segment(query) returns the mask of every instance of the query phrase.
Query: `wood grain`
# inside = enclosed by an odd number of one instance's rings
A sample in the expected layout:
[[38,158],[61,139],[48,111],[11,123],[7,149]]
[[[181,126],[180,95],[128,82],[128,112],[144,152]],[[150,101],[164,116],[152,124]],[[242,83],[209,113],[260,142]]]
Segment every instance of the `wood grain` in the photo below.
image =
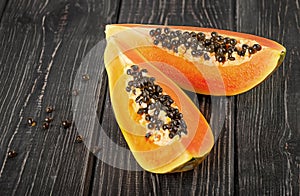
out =
[[[74,126],[65,131],[60,125],[61,120],[66,119],[72,120],[72,99],[71,95],[72,85],[81,61],[87,52],[98,42],[104,38],[104,24],[113,22],[117,19],[118,1],[114,3],[101,1],[96,2],[92,0],[86,1],[29,1],[19,0],[17,1],[9,1],[2,18],[0,29],[0,65],[0,93],[0,114],[1,118],[0,125],[1,129],[0,142],[0,195],[33,195],[68,194],[75,195],[88,194],[90,177],[93,161],[93,157],[84,145],[75,143],[76,131]],[[51,114],[54,120],[48,131],[41,128],[42,122],[46,115],[45,110],[46,105],[54,105],[55,111]],[[33,117],[37,122],[37,127],[27,127],[26,122],[27,117]],[[7,155],[8,149],[18,151],[17,157],[10,159]]]
[[[183,0],[159,1],[143,0],[139,1],[79,0],[72,1],[68,0],[51,1],[45,0],[5,0],[0,2],[0,166],[0,195],[299,195],[300,169],[300,69],[299,40],[300,2],[291,0],[284,1],[276,0],[233,1]],[[107,77],[103,67],[104,29],[106,23],[133,23],[201,26],[234,30],[255,34],[272,39],[281,43],[287,48],[287,56],[282,66],[260,85],[248,92],[234,97],[216,97],[188,94],[195,101],[199,101],[199,107],[212,126],[213,130],[221,133],[211,153],[200,166],[189,172],[161,175],[149,173],[139,167],[131,154],[114,118],[107,86]],[[49,115],[55,118],[48,130],[42,129],[42,121]],[[74,120],[70,129],[63,129],[60,124],[63,119]],[[36,128],[27,126],[27,117],[33,117],[37,122]],[[46,114],[44,108],[52,104],[56,110],[51,114]],[[13,159],[7,156],[8,150],[15,150],[18,154]],[[76,143],[75,139],[78,134],[83,136],[84,143]],[[81,77],[86,74],[90,75],[87,81]]]
[[299,165],[300,155],[300,137],[299,116],[296,115],[299,111],[300,80],[299,79],[300,73],[299,62],[300,64],[299,49],[300,40],[295,37],[299,36],[300,29],[299,24],[299,1],[250,1],[244,2],[238,1],[237,14],[237,27],[239,31],[255,34],[269,38],[279,42],[286,46],[287,50],[287,55],[283,65],[264,82],[253,90],[237,97],[237,119],[236,124],[238,168],[236,175],[238,176],[238,181],[236,189],[240,195],[246,195],[250,193],[256,195],[300,195],[299,185],[300,175]]
[[6,6],[8,1],[6,0],[4,0],[0,2],[0,22],[2,17],[3,16],[4,10]]
[[[141,195],[181,195],[183,194],[196,195],[200,194],[205,195],[209,194],[224,195],[233,194],[234,190],[234,157],[233,153],[234,113],[234,98],[202,96],[198,95],[199,107],[214,127],[218,132],[222,130],[222,133],[214,148],[211,153],[203,163],[193,171],[163,175],[152,174],[144,171],[132,171],[124,169],[119,169],[101,161],[106,156],[112,156],[112,160],[119,161],[120,154],[102,154],[100,160],[96,162],[95,173],[95,177],[92,191],[93,195],[130,195],[134,194]],[[122,1],[121,11],[119,17],[118,23],[149,23],[175,25],[188,25],[221,28],[225,28],[233,30],[234,24],[233,3],[218,2],[216,5],[208,1],[200,1],[196,3],[189,1]],[[113,142],[118,146],[127,148],[127,146],[113,116],[105,115],[101,124]],[[108,92],[104,110],[104,114],[113,114]],[[129,154],[128,159],[133,155]]]

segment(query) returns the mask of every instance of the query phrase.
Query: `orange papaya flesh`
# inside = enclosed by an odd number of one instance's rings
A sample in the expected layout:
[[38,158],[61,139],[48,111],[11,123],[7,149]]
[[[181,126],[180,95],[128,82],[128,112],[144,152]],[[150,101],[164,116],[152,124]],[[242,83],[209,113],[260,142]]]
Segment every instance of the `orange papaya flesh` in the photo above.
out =
[[[181,87],[188,90],[203,94],[214,95],[236,95],[248,91],[266,79],[282,62],[285,56],[286,50],[283,46],[276,42],[271,40],[253,35],[223,30],[207,28],[180,26],[167,26],[172,31],[178,30],[197,33],[202,32],[208,37],[212,32],[216,32],[221,36],[236,40],[235,50],[240,50],[232,53],[236,60],[229,60],[229,54],[223,55],[226,61],[219,62],[217,58],[220,53],[203,51],[201,52],[208,55],[210,60],[205,60],[204,55],[197,57],[190,55],[191,49],[185,49],[185,51],[174,52],[162,46],[162,42],[156,45],[153,43],[155,39],[148,33],[152,30],[160,28],[164,31],[165,26],[153,25],[125,24],[116,24],[114,25],[107,25],[106,30],[106,36],[108,40],[113,39],[118,44],[120,52],[124,53],[130,59],[138,63],[146,61],[153,62],[161,62],[154,64],[157,68],[166,74]],[[192,85],[186,84],[186,81],[173,72],[174,69],[178,70],[183,77],[187,78]],[[249,47],[253,50],[253,45],[259,45],[261,48],[254,52],[254,54],[250,53]],[[244,50],[240,47],[244,45],[248,45],[248,49]],[[233,47],[233,45],[225,44],[226,48]],[[244,51],[243,56],[236,53]]]
[[129,147],[137,161],[145,170],[156,173],[162,173],[183,171],[192,169],[201,162],[210,151],[214,143],[214,137],[208,124],[203,116],[194,104],[177,85],[173,83],[170,79],[149,63],[144,63],[138,64],[139,67],[148,71],[147,75],[155,77],[155,82],[162,87],[164,92],[170,96],[182,114],[187,126],[187,134],[165,145],[159,145],[146,137],[146,126],[140,121],[142,117],[138,114],[134,105],[135,100],[132,97],[126,90],[126,86],[131,77],[125,73],[131,65],[136,63],[128,60],[124,55],[117,55],[113,60],[111,57],[115,50],[113,44],[108,43],[107,48],[105,52],[104,59],[108,75],[111,100],[115,115],[120,128]]

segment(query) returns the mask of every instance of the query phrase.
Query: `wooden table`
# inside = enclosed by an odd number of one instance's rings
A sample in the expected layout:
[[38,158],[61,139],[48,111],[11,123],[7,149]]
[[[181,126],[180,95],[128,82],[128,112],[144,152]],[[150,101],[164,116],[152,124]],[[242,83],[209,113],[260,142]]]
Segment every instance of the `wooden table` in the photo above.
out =
[[[300,195],[300,121],[299,117],[300,105],[300,57],[299,52],[300,38],[300,0],[280,1],[263,1],[259,0],[245,1],[220,0],[216,1],[182,1],[86,0],[63,1],[33,0],[1,0],[0,5],[0,145],[0,195],[162,195]],[[111,23],[133,23],[200,26],[234,30],[266,37],[282,43],[287,49],[287,56],[282,65],[264,82],[250,91],[241,95],[221,98],[224,108],[224,118],[220,129],[221,133],[211,153],[200,166],[189,172],[160,175],[144,171],[120,169],[104,161],[108,156],[116,164],[121,161],[132,159],[132,155],[122,158],[108,145],[106,150],[76,142],[76,136],[85,130],[80,130],[73,113],[80,114],[74,104],[76,97],[84,94],[84,88],[74,89],[74,85],[85,69],[78,71],[83,61],[89,65],[93,64],[90,50],[103,39],[105,25]],[[126,144],[120,132],[113,115],[107,87],[107,77],[105,71],[98,68],[99,78],[94,79],[92,73],[81,82],[97,82],[87,86],[95,88],[97,104],[97,116],[108,137],[118,146],[126,148]],[[210,97],[198,95],[204,114],[212,105]],[[49,129],[42,129],[43,118],[52,115],[54,119]],[[70,120],[74,122],[70,128],[65,129],[60,126],[61,120]],[[33,127],[27,126],[27,117],[32,117],[38,124]],[[87,125],[92,120],[82,114],[79,118]],[[45,108],[50,105],[56,109],[50,114],[45,113]],[[10,158],[7,153],[13,149],[18,155]],[[217,112],[205,115],[218,116]]]

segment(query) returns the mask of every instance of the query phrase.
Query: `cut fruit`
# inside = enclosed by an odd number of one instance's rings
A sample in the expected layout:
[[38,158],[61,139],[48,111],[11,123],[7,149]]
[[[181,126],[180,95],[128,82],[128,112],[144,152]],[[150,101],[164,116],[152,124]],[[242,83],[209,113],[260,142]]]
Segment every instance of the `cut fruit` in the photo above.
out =
[[[117,52],[112,52],[106,61],[112,61],[118,53],[123,53],[131,60],[136,63],[149,62],[156,62],[154,65],[169,77],[182,88],[202,94],[215,95],[236,95],[247,91],[259,84],[269,76],[282,62],[285,56],[286,50],[283,46],[271,40],[253,35],[223,30],[182,26],[168,26],[129,24],[115,24],[106,26],[106,37],[108,42],[113,42],[117,47]],[[188,80],[192,85],[186,84]]]
[[186,94],[174,83],[169,78],[148,62],[142,62],[142,60],[137,58],[139,63],[128,59],[126,55],[122,54],[116,55],[114,59],[111,59],[112,54],[118,51],[115,44],[109,41],[105,52],[104,59],[109,80],[109,85],[111,100],[116,118],[123,135],[129,147],[135,158],[142,168],[150,172],[159,173],[178,172],[192,169],[202,161],[210,151],[214,144],[214,137],[208,123],[198,109]]

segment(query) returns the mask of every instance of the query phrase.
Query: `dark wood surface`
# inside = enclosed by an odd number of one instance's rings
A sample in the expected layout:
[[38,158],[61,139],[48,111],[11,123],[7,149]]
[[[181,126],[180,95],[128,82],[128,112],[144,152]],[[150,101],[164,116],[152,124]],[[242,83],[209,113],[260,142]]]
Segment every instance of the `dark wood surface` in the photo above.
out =
[[[7,1],[0,2],[0,127],[0,195],[194,195],[300,195],[300,127],[299,123],[300,101],[300,57],[299,53],[300,15],[299,1],[260,1],[223,0],[213,1],[145,1],[123,0],[117,1],[99,0],[53,1],[23,0]],[[130,153],[126,158],[115,152],[110,143],[106,144],[108,150],[94,148],[94,144],[75,143],[76,136],[82,133],[81,125],[72,124],[71,128],[66,130],[59,125],[62,119],[74,120],[74,118],[84,119],[86,127],[94,122],[94,119],[77,110],[80,96],[83,92],[81,84],[77,87],[78,76],[88,72],[91,77],[89,88],[94,89],[97,106],[96,114],[106,135],[117,145],[117,149],[127,147],[113,115],[107,85],[107,78],[103,65],[96,70],[80,69],[86,65],[101,64],[103,59],[99,52],[99,60],[94,57],[101,48],[93,53],[94,46],[103,41],[105,25],[112,23],[133,23],[200,26],[226,29],[255,34],[272,39],[281,43],[287,48],[287,55],[283,65],[261,84],[248,92],[237,96],[225,97],[194,96],[199,102],[201,110],[208,119],[213,128],[221,133],[212,151],[202,164],[189,172],[161,175],[140,171],[139,167],[118,169],[115,165],[123,160],[130,161],[134,160]],[[41,129],[41,123],[46,116],[45,107],[52,104],[56,110],[50,115],[55,118],[49,130]],[[26,122],[28,117],[33,117],[37,122],[37,127],[27,127]],[[18,154],[13,159],[7,156],[8,150],[15,150]],[[89,133],[95,138],[102,137],[104,133]],[[222,114],[216,113],[212,106],[218,111],[222,110]],[[113,164],[105,162],[109,157]]]

